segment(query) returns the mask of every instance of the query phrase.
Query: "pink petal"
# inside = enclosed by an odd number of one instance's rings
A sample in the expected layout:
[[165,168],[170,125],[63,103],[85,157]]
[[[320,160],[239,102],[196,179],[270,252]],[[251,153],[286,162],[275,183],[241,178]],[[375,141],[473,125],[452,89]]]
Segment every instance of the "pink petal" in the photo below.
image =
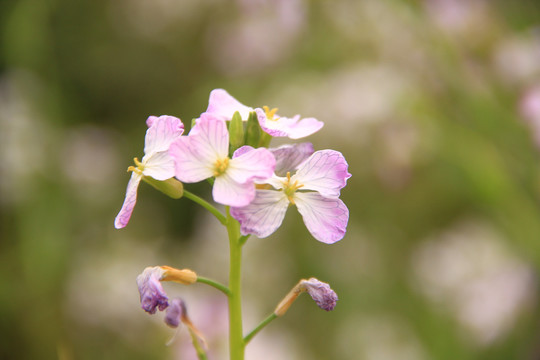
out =
[[145,176],[149,176],[157,180],[163,181],[173,177],[175,174],[175,166],[174,159],[170,155],[168,151],[162,151],[164,152],[152,153],[147,159],[146,155],[143,159],[144,168],[143,173]]
[[184,133],[184,126],[180,119],[172,116],[163,115],[159,117],[151,116],[147,119],[147,124],[150,126],[146,133],[144,150],[145,154],[151,154],[157,152],[168,151],[170,144]]
[[272,176],[275,168],[275,157],[267,148],[260,148],[254,149],[250,147],[241,147],[233,153],[233,158],[229,161],[229,166],[226,173],[235,181],[241,183],[245,183],[249,181],[266,179]]
[[324,123],[314,118],[304,118],[299,121],[297,121],[288,128],[287,132],[290,139],[297,139],[301,138],[306,137],[315,133],[323,127]]
[[275,119],[268,119],[264,111],[258,108],[256,111],[258,120],[261,127],[264,131],[274,137],[288,137],[292,139],[299,139],[310,135],[318,131],[323,127],[324,123],[314,118],[307,118],[301,119],[299,114],[292,118],[282,117],[276,115]]
[[133,172],[127,186],[125,199],[121,209],[115,219],[115,228],[119,229],[124,227],[128,224],[137,200],[137,190],[142,177],[141,175],[136,173],[137,172]]
[[188,136],[181,137],[174,142],[170,147],[170,154],[173,158],[175,162],[176,176],[180,181],[189,183],[193,182],[197,182],[213,176],[214,172],[214,167],[217,160],[228,157],[229,136],[224,122],[208,118],[200,118],[195,127]]
[[268,150],[273,153],[276,160],[275,173],[281,176],[285,176],[287,172],[292,172],[296,170],[301,163],[302,163],[313,154],[314,150],[312,143],[300,143],[298,144],[291,144],[283,145],[277,148],[272,148]]
[[225,205],[240,207],[248,205],[253,199],[255,195],[255,186],[253,182],[239,183],[232,179],[227,172],[215,178],[212,195],[215,202]]
[[304,185],[301,190],[313,190],[318,192],[325,197],[339,197],[340,191],[346,184],[346,180],[352,175],[348,173],[348,165],[345,159],[341,153],[333,150],[323,150],[315,152],[304,164],[302,164],[297,172],[292,178],[292,180],[297,180]]
[[213,115],[217,118],[223,121],[228,121],[232,119],[233,114],[237,111],[239,112],[243,120],[247,121],[249,115],[253,110],[253,108],[245,106],[233,97],[226,91],[222,89],[216,89],[211,91],[209,99],[209,104],[206,113],[209,113]]
[[295,203],[299,211],[303,218],[305,224],[310,233],[319,241],[330,244],[341,240],[345,234],[349,216],[349,211],[343,202],[339,199],[329,199],[313,192],[296,192],[294,196]]
[[282,191],[264,190],[256,190],[256,196],[250,204],[244,207],[235,207],[231,208],[231,215],[240,222],[242,235],[253,234],[261,238],[267,237],[276,231],[282,223],[289,203],[287,198]]

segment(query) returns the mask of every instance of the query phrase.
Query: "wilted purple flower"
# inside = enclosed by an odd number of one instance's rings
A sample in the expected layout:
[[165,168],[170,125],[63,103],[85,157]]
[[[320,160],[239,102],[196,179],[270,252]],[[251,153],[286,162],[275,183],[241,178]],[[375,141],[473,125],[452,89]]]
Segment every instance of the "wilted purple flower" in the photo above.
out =
[[183,317],[185,317],[187,312],[185,304],[183,300],[179,298],[176,298],[171,300],[169,307],[167,308],[164,320],[167,325],[174,328],[178,327]]
[[231,215],[240,222],[242,235],[253,234],[263,238],[269,236],[278,229],[284,218],[287,209],[290,204],[296,205],[303,218],[305,224],[309,231],[317,240],[327,243],[333,243],[342,239],[345,233],[349,215],[349,211],[343,202],[339,199],[340,191],[346,184],[346,180],[352,175],[348,173],[348,165],[341,153],[333,150],[322,150],[314,153],[302,164],[294,175],[287,174],[287,178],[275,176],[263,182],[274,187],[274,190],[260,189],[256,190],[256,196],[248,206],[231,208]]
[[329,284],[321,281],[313,277],[309,278],[311,279],[305,280],[301,280],[301,286],[305,289],[320,308],[329,311],[333,310],[335,306],[338,299],[337,294],[330,288]]
[[275,166],[275,159],[271,152],[264,148],[260,148],[249,151],[241,147],[233,155],[231,160],[228,156],[229,150],[229,135],[225,123],[208,114],[203,114],[189,134],[189,136],[180,137],[170,146],[170,153],[176,164],[176,177],[181,181],[188,183],[198,182],[208,178],[215,177],[213,189],[213,197],[216,202],[226,205],[235,206],[244,206],[250,203],[255,195],[254,181],[262,181],[272,176]]
[[292,139],[299,139],[310,135],[316,132],[322,128],[324,123],[314,118],[305,118],[301,119],[300,115],[297,115],[292,118],[282,117],[276,114],[277,109],[270,110],[267,106],[255,109],[242,104],[223,89],[216,89],[211,92],[208,107],[205,113],[221,120],[231,120],[234,113],[238,110],[243,120],[247,120],[250,112],[256,111],[259,124],[264,131],[274,137],[288,137]]
[[168,298],[161,284],[161,280],[165,273],[165,270],[157,266],[155,267],[147,267],[136,279],[140,295],[141,307],[147,312],[151,314],[155,313],[157,307],[161,312],[168,307]]
[[283,316],[292,304],[302,292],[307,292],[321,309],[328,311],[333,310],[338,299],[337,294],[330,288],[329,284],[321,281],[313,277],[307,280],[305,279],[300,280],[283,299],[278,305],[274,311],[274,314],[278,316]]
[[146,133],[145,139],[144,156],[140,162],[136,157],[134,160],[136,166],[130,166],[127,170],[132,172],[132,174],[127,187],[125,199],[121,209],[115,219],[115,226],[117,229],[125,227],[128,223],[136,203],[138,186],[144,175],[148,176],[160,181],[168,180],[174,176],[174,162],[169,153],[169,146],[173,141],[181,136],[184,130],[184,126],[179,118],[164,115],[159,117],[151,116],[147,119],[147,124],[149,128]]

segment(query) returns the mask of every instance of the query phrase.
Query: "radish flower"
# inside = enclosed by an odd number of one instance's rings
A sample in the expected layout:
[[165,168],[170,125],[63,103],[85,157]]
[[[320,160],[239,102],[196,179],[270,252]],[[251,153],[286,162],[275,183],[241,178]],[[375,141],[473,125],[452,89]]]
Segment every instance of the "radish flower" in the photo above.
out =
[[180,137],[184,131],[184,126],[179,118],[164,115],[159,117],[154,116],[150,116],[146,122],[149,128],[146,133],[145,140],[144,155],[141,161],[134,157],[135,166],[130,166],[127,170],[133,172],[127,186],[125,199],[121,209],[115,219],[115,228],[119,229],[125,227],[128,223],[137,200],[137,192],[140,182],[144,176],[148,176],[160,181],[164,181],[173,177],[175,172],[173,159],[169,156],[169,147],[173,141]]
[[255,190],[254,181],[263,181],[272,176],[275,166],[275,159],[271,152],[264,148],[255,149],[244,146],[235,151],[231,159],[229,155],[229,135],[225,122],[207,114],[203,114],[194,127],[187,136],[178,138],[170,147],[170,153],[176,163],[176,176],[180,181],[188,183],[198,182],[208,178],[215,177],[213,189],[213,199],[218,203],[231,206],[244,206],[250,203],[255,196]]
[[240,222],[242,235],[253,234],[262,238],[269,236],[277,230],[283,221],[287,209],[291,204],[297,207],[309,232],[319,241],[330,244],[341,240],[345,234],[349,215],[349,211],[343,202],[339,199],[340,191],[346,184],[346,180],[351,176],[348,172],[348,165],[341,153],[333,150],[322,150],[314,153],[301,165],[296,173],[291,176],[290,172],[284,177],[275,176],[265,181],[265,184],[271,185],[275,189],[257,189],[255,197],[251,203],[243,207],[235,207],[231,209],[231,215]]
[[238,111],[245,122],[248,118],[250,112],[256,111],[259,124],[263,130],[270,135],[276,137],[288,137],[292,139],[299,139],[310,135],[316,132],[322,128],[324,123],[314,118],[301,118],[299,114],[291,118],[283,117],[276,114],[278,109],[270,109],[266,106],[254,109],[241,103],[233,97],[226,91],[222,89],[215,89],[210,93],[209,104],[206,113],[224,121],[228,121],[232,119],[233,114]]

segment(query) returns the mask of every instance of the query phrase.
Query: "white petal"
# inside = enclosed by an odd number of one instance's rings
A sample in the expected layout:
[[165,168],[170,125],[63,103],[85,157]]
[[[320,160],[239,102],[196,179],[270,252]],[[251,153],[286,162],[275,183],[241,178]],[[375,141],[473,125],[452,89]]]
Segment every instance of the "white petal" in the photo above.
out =
[[271,148],[269,149],[274,155],[276,159],[275,173],[281,176],[285,176],[287,172],[292,172],[296,170],[300,164],[301,164],[310,156],[314,153],[313,144],[305,142],[307,143],[291,144],[283,145],[277,148]]
[[301,215],[307,228],[314,238],[322,242],[330,244],[341,240],[345,234],[349,216],[349,211],[343,202],[339,199],[332,199],[326,198],[314,192],[301,193],[297,191],[294,196],[295,203]]
[[137,192],[139,184],[142,178],[142,175],[133,172],[127,186],[125,198],[121,209],[115,219],[115,228],[119,229],[124,227],[128,224],[137,200]]
[[168,151],[164,151],[151,154],[148,158],[144,157],[143,160],[144,168],[143,173],[145,176],[149,176],[157,180],[163,181],[169,179],[175,175],[175,164],[173,159],[170,155]]
[[300,167],[295,175],[291,179],[293,183],[297,180],[304,185],[301,190],[313,190],[318,192],[325,197],[339,197],[340,191],[346,184],[346,180],[351,176],[348,172],[348,165],[344,157],[340,152],[332,150],[324,150],[316,152],[305,161]]
[[173,159],[175,164],[175,175],[181,182],[190,183],[198,182],[213,176],[213,164],[212,160],[202,159],[197,151],[197,148],[191,146],[191,136],[186,136],[180,138],[171,144],[169,153]]
[[179,137],[181,136],[184,130],[184,126],[180,119],[172,116],[163,115],[159,117],[152,116],[148,118],[147,123],[150,126],[146,133],[144,151],[146,155],[158,152],[168,151],[171,143]]
[[253,234],[261,238],[267,237],[276,231],[282,223],[289,204],[289,201],[282,191],[266,190],[256,190],[256,195],[252,202],[247,206],[238,208],[236,207],[231,208],[231,215],[240,222],[242,235]]
[[253,199],[255,195],[255,185],[251,182],[244,183],[242,184],[235,181],[226,173],[216,177],[213,188],[213,199],[218,203],[231,206],[240,207],[248,205]]

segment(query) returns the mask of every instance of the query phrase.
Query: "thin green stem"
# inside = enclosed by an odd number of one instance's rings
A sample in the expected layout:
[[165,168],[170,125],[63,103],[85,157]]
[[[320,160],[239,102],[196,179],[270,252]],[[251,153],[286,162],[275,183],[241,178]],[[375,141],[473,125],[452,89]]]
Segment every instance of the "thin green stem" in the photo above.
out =
[[203,347],[200,343],[199,339],[196,333],[190,329],[189,328],[189,332],[191,336],[192,342],[193,345],[196,351],[198,359],[201,360],[208,360],[208,358],[205,351]]
[[254,329],[247,335],[244,338],[244,342],[246,346],[252,338],[261,330],[272,321],[276,318],[279,317],[274,313],[272,313],[266,318]]
[[243,338],[242,317],[241,290],[241,276],[242,246],[240,243],[240,225],[230,214],[229,207],[226,207],[227,213],[227,228],[230,246],[230,259],[229,282],[229,342],[230,360],[243,360],[245,345]]
[[229,288],[222,284],[215,281],[211,279],[199,276],[197,276],[197,282],[203,283],[211,286],[221,291],[227,296],[231,293],[230,292]]
[[247,235],[241,236],[239,239],[239,243],[242,247],[244,245],[251,235],[249,234]]
[[202,206],[213,214],[223,225],[227,226],[227,218],[217,209],[212,205],[205,200],[194,194],[184,189],[184,194],[183,192],[184,197],[185,197],[197,203]]

